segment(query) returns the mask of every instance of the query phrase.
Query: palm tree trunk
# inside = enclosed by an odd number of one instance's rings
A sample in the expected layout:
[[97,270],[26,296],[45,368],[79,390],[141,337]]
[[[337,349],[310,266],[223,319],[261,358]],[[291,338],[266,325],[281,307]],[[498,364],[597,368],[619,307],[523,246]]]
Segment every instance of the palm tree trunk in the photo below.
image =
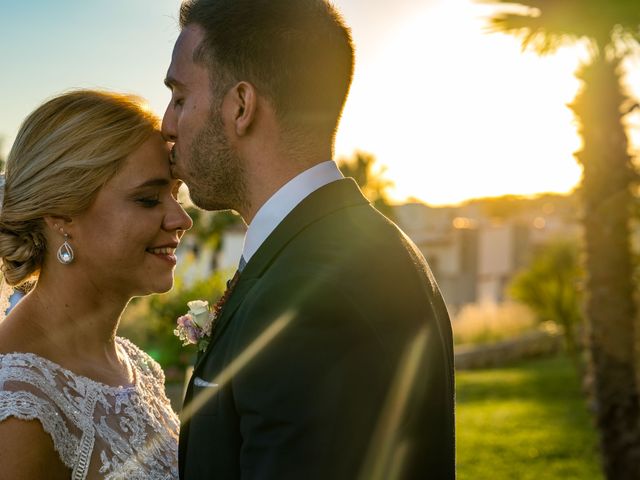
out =
[[584,83],[584,87],[571,106],[579,120],[584,146],[576,155],[583,167],[582,192],[584,209],[585,260],[587,276],[586,287],[585,317],[587,321],[589,355],[589,381],[600,437],[605,473],[608,479],[637,479],[640,466],[640,405],[635,373],[634,330],[636,311],[634,302],[632,272],[632,256],[630,240],[630,219],[632,203],[631,187],[635,179],[629,155],[627,138],[622,121],[622,106],[627,99],[620,86],[619,61],[598,55],[578,72],[578,76]]

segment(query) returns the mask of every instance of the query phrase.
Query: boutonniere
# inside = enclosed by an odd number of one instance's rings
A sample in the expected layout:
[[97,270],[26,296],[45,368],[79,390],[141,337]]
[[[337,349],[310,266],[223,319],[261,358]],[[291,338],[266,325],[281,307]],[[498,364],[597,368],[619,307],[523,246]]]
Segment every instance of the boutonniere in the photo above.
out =
[[174,330],[174,334],[182,341],[183,347],[192,344],[197,345],[198,351],[205,351],[208,347],[215,324],[220,315],[221,311],[238,279],[237,273],[229,282],[226,291],[211,309],[207,301],[199,300],[187,302],[188,312],[177,319],[177,326]]
[[174,334],[181,340],[183,346],[193,344],[197,345],[198,351],[204,351],[208,346],[216,317],[216,312],[211,310],[207,301],[199,300],[187,302],[188,312],[177,319],[177,326],[174,330]]

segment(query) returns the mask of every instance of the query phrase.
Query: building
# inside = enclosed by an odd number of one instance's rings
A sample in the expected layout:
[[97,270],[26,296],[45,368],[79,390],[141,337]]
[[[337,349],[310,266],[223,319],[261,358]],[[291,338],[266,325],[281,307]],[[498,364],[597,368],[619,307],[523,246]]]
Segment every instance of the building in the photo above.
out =
[[456,207],[433,207],[418,203],[413,203],[396,206],[394,212],[399,225],[416,244],[429,263],[452,314],[466,304],[487,302],[499,303],[505,300],[507,286],[516,273],[527,266],[535,249],[557,238],[577,238],[580,232],[574,204],[571,197],[555,195],[547,195],[536,199],[508,198],[498,205],[496,199],[478,200]]

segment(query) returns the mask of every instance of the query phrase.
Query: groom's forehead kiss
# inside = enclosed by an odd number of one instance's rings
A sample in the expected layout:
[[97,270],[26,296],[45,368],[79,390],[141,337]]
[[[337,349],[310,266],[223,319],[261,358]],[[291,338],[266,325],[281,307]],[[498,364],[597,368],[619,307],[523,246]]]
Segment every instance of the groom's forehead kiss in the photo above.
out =
[[[187,150],[192,141],[193,133],[199,131],[209,118],[212,101],[212,88],[209,73],[206,62],[194,61],[194,53],[204,38],[204,31],[198,25],[189,25],[183,29],[178,38],[174,48],[170,65],[164,82],[171,91],[171,99],[167,106],[162,124],[162,132],[165,139],[175,144],[182,143]],[[180,152],[173,151],[172,162],[176,161],[175,154]]]

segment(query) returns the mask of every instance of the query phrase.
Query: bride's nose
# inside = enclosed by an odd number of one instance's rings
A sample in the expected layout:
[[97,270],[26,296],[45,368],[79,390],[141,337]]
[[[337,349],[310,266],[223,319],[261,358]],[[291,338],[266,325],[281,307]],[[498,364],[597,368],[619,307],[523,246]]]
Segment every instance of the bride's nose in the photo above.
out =
[[163,228],[168,231],[179,230],[186,231],[193,227],[193,222],[191,218],[177,201],[175,202],[171,209],[165,215],[163,223]]

